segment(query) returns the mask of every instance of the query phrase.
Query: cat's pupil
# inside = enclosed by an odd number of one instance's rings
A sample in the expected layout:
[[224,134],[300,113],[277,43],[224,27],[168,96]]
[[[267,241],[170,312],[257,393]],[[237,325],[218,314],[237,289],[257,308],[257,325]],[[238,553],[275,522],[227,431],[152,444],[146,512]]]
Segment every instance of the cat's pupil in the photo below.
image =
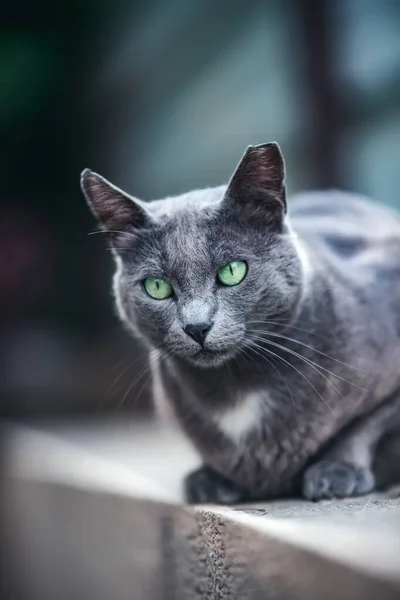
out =
[[234,270],[232,265],[229,265],[230,270],[232,277],[234,274]]

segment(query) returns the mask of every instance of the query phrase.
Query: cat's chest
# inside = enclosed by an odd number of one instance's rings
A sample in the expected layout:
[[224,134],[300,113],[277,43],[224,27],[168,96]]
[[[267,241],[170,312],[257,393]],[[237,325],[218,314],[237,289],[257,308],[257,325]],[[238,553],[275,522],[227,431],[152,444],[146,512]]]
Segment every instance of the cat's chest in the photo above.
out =
[[190,428],[190,436],[203,435],[211,430],[220,432],[233,443],[238,444],[246,439],[253,432],[273,429],[280,406],[284,407],[285,403],[280,402],[280,393],[275,387],[271,387],[260,381],[239,381],[230,377],[220,377],[216,379],[210,379],[205,376],[197,379],[190,379],[175,372],[173,368],[167,368],[165,364],[160,364],[158,369],[153,367],[153,388],[155,396],[167,400],[178,420],[185,429]]
[[271,393],[265,390],[257,390],[248,392],[240,393],[234,398],[234,402],[231,406],[227,406],[220,410],[213,411],[212,419],[223,434],[233,441],[237,443],[245,439],[250,434],[258,430],[262,427],[268,426],[268,422],[272,419],[276,404]]

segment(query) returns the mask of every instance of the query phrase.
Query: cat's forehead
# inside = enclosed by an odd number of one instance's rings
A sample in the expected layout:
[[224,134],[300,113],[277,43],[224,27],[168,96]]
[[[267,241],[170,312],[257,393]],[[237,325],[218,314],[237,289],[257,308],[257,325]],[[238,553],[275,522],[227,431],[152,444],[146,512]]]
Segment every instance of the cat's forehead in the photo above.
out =
[[205,208],[194,211],[183,208],[173,213],[166,220],[161,235],[161,243],[164,255],[170,268],[177,271],[204,268],[209,265],[211,252],[211,238],[213,237],[210,230],[210,220]]
[[157,224],[157,245],[160,255],[160,260],[166,267],[169,273],[173,273],[180,277],[194,270],[198,273],[202,271],[206,272],[210,264],[211,258],[215,251],[215,244],[216,230],[218,226],[218,219],[213,218],[218,214],[218,207],[224,195],[226,188],[221,187],[191,192],[180,196],[165,199],[161,201],[154,201],[150,203],[150,210]]
[[173,220],[179,221],[184,219],[188,222],[191,214],[197,218],[203,213],[204,214],[216,207],[222,200],[226,191],[226,186],[202,189],[189,192],[181,195],[169,197],[159,200],[155,200],[149,203],[149,209],[154,218],[161,224]]

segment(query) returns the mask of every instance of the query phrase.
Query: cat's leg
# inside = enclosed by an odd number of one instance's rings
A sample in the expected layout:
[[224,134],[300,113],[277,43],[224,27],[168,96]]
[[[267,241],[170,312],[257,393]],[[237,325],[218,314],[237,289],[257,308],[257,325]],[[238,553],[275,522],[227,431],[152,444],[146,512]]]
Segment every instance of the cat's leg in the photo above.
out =
[[376,486],[373,465],[377,445],[384,435],[400,424],[400,393],[390,400],[381,405],[338,437],[331,449],[317,462],[306,470],[303,481],[303,495],[308,499],[315,500],[330,498],[340,498],[363,495],[374,490]]
[[228,479],[219,474],[210,467],[203,466],[187,475],[184,481],[184,492],[186,501],[191,504],[221,504],[230,505],[246,501],[246,494],[244,490]]
[[370,467],[364,465],[360,466],[354,460],[346,458],[341,459],[339,458],[328,458],[318,462],[307,470],[304,477],[303,486],[303,493],[304,497],[310,500],[315,500],[361,496],[372,492],[375,488],[375,480],[374,475]]

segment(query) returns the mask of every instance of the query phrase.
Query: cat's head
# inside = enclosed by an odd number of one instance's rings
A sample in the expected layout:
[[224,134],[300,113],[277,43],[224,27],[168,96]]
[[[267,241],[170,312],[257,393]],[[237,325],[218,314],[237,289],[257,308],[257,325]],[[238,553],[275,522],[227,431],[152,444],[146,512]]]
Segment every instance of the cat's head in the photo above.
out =
[[133,198],[88,169],[82,173],[82,188],[89,204],[111,244],[117,267],[114,282],[115,300],[120,317],[131,329],[151,346],[170,356],[176,356],[200,367],[217,366],[245,350],[248,339],[270,327],[266,321],[287,319],[293,314],[302,292],[302,267],[294,236],[287,225],[283,159],[277,143],[248,147],[228,186],[191,192],[181,196],[145,203]]

